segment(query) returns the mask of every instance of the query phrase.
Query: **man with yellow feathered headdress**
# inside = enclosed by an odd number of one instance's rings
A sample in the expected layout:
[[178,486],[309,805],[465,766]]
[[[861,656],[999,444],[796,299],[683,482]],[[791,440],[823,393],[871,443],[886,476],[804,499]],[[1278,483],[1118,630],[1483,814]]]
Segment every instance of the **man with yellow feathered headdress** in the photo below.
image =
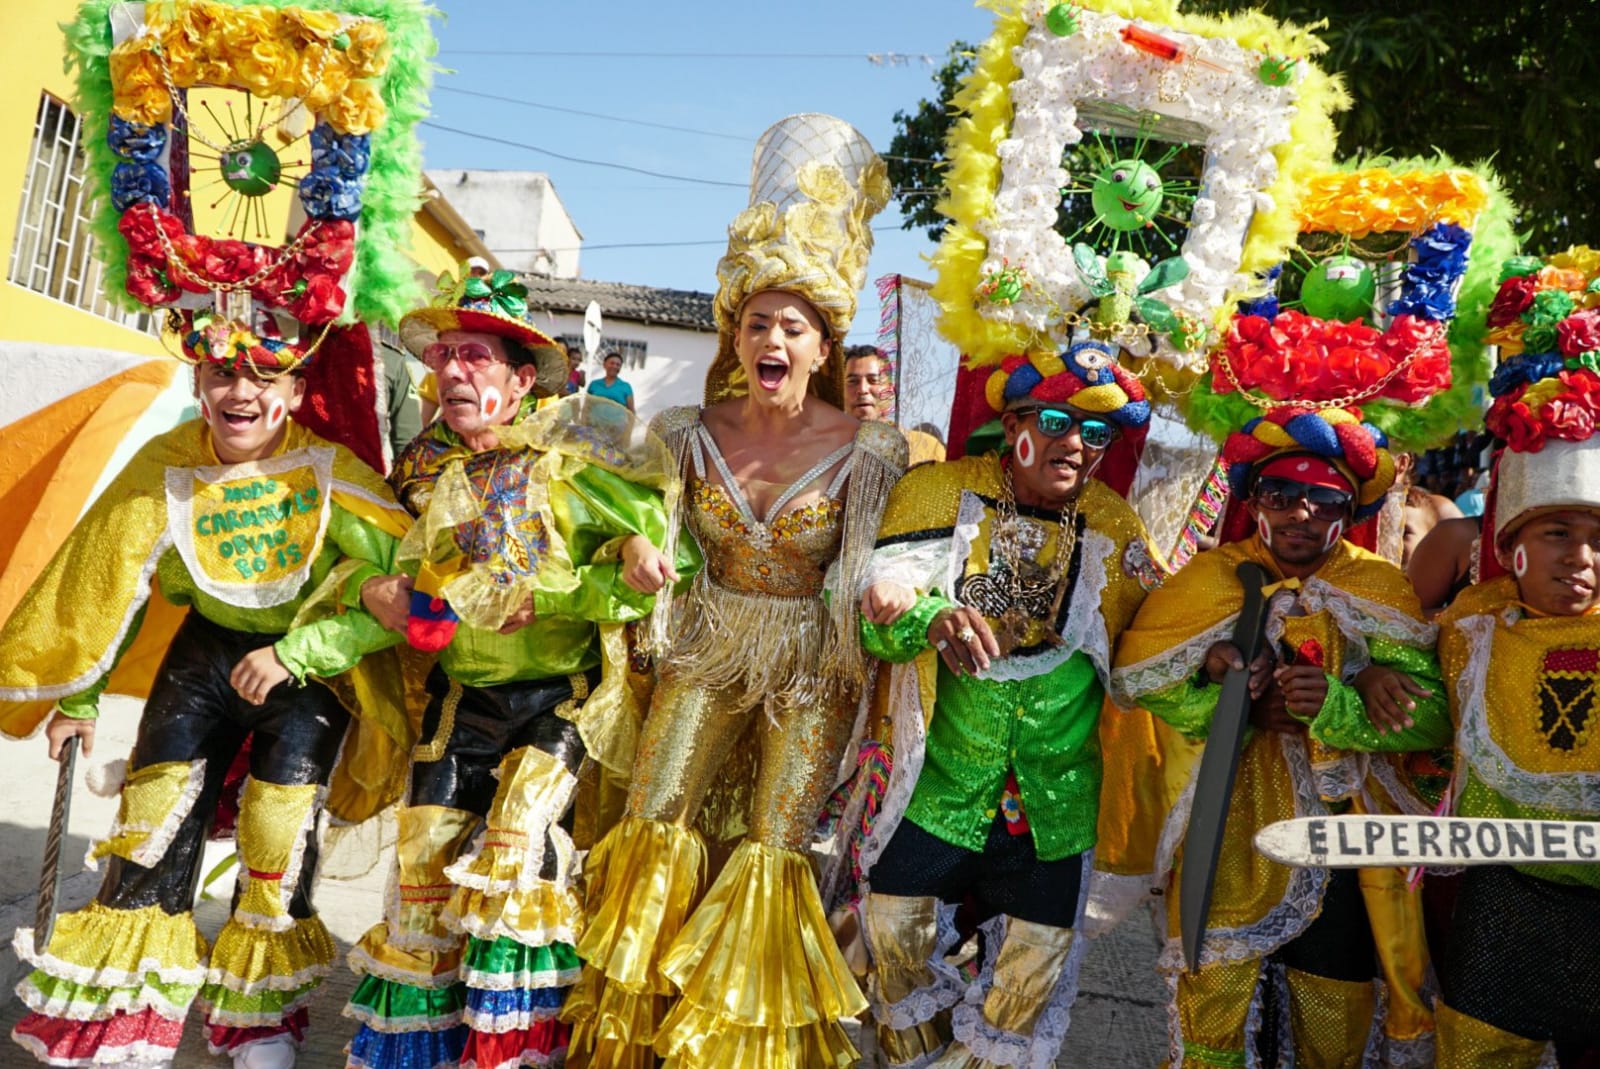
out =
[[[867,651],[895,665],[891,685],[893,765],[883,804],[859,858],[868,890],[859,909],[874,961],[870,986],[880,1045],[892,1065],[988,1066],[1053,1063],[1062,1042],[1084,944],[1074,938],[1088,881],[1087,859],[1095,841],[1100,772],[1097,726],[1116,639],[1161,573],[1133,509],[1093,475],[1117,437],[1143,438],[1151,408],[1137,379],[1117,365],[1114,344],[1080,337],[1064,353],[1006,357],[986,381],[987,398],[1003,429],[1005,449],[915,468],[896,486],[884,513],[862,606]],[[947,963],[955,905],[970,893],[984,916],[988,958],[979,979],[970,983]]]
[[[614,702],[601,695],[602,627],[611,632],[649,612],[655,591],[696,569],[692,551],[674,563],[654,548],[667,542],[668,501],[675,484],[663,448],[616,402],[576,395],[540,408],[536,401],[561,391],[568,375],[566,356],[529,323],[525,289],[508,270],[481,277],[444,278],[434,302],[401,318],[400,338],[436,375],[442,416],[400,453],[391,479],[401,500],[418,518],[399,556],[416,581],[397,576],[384,596],[383,610],[417,647],[438,651],[406,802],[399,810],[395,887],[381,921],[351,950],[350,965],[363,977],[345,1012],[363,1023],[349,1047],[350,1064],[368,1069],[414,1066],[544,1064],[565,1056],[568,1029],[554,1018],[577,971],[578,903],[571,890],[574,844],[562,827],[585,756],[612,762]],[[626,645],[613,633],[608,649]]]
[[[1113,877],[1096,885],[1164,889],[1171,936],[1158,963],[1174,1000],[1174,1063],[1220,1067],[1247,1064],[1264,1017],[1271,1043],[1292,1044],[1297,1066],[1359,1065],[1363,1051],[1389,1065],[1431,1065],[1432,1016],[1419,994],[1427,964],[1418,899],[1400,870],[1289,869],[1255,853],[1251,835],[1262,825],[1289,817],[1402,806],[1423,812],[1387,759],[1330,747],[1317,740],[1323,719],[1383,704],[1399,721],[1443,702],[1433,650],[1434,633],[1399,569],[1342,537],[1352,525],[1376,513],[1395,477],[1384,435],[1350,410],[1288,403],[1251,420],[1224,445],[1234,511],[1223,527],[1227,544],[1198,555],[1145,601],[1117,650],[1113,697],[1158,716],[1162,775],[1133,783],[1110,777],[1101,828],[1146,828],[1159,840],[1136,845],[1115,833],[1096,860]],[[1197,790],[1198,748],[1211,729],[1224,676],[1249,669],[1249,725],[1232,788],[1198,960],[1186,969],[1179,942],[1181,852]],[[1264,649],[1248,667],[1232,641],[1245,597],[1235,568],[1252,561],[1267,572]],[[1276,1013],[1260,1011],[1263,995],[1284,1009],[1290,1034],[1277,1036]],[[1168,814],[1160,829],[1148,818]]]
[[[92,904],[60,918],[46,946],[27,928],[16,933],[18,954],[35,968],[18,990],[32,1011],[15,1027],[14,1038],[47,1064],[167,1064],[176,1052],[191,1000],[207,1006],[209,1044],[243,1069],[290,1067],[307,1024],[307,1003],[332,964],[336,947],[309,902],[316,819],[323,804],[344,820],[363,819],[397,796],[395,767],[411,739],[397,671],[362,658],[399,640],[361,607],[362,591],[394,567],[397,544],[410,522],[379,477],[348,452],[287,421],[305,399],[304,353],[220,317],[199,317],[182,344],[194,370],[201,416],[149,441],[88,510],[0,633],[0,729],[12,737],[29,735],[54,706],[47,732],[53,755],[69,736],[92,746],[99,696],[107,689],[148,695],[113,831],[92,853],[109,861],[103,886]],[[209,954],[191,914],[201,849],[228,772],[247,736],[253,738],[237,823],[241,894]]]

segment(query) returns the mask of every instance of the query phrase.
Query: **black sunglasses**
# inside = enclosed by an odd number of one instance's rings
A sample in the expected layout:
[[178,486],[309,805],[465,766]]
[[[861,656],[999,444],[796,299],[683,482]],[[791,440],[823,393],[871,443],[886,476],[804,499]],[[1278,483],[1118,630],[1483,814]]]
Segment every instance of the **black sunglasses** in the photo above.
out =
[[1312,518],[1324,521],[1342,520],[1348,513],[1354,496],[1350,493],[1333,487],[1309,485],[1295,480],[1276,477],[1264,477],[1257,481],[1254,496],[1260,506],[1271,511],[1287,511],[1303,501]]
[[1020,417],[1035,414],[1040,433],[1051,439],[1061,438],[1077,427],[1082,444],[1089,449],[1105,449],[1116,438],[1116,427],[1108,421],[1093,417],[1081,417],[1064,410],[1046,407],[1013,410]]

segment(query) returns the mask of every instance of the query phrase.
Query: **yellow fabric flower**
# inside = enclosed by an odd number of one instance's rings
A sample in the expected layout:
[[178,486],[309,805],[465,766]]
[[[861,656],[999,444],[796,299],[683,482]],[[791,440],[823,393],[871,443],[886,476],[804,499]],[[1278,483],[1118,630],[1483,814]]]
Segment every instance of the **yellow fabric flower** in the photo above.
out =
[[386,113],[386,108],[375,86],[370,81],[358,81],[352,83],[342,97],[332,103],[321,115],[340,133],[358,134],[371,132],[381,123]]
[[171,121],[172,101],[164,80],[157,57],[146,46],[128,50],[119,46],[110,56],[109,67],[114,89],[114,111],[122,119],[147,125],[165,124]]
[[374,20],[364,20],[354,24],[346,31],[350,42],[344,56],[351,78],[366,78],[375,77],[382,73],[387,63],[388,47],[387,29],[383,24]]

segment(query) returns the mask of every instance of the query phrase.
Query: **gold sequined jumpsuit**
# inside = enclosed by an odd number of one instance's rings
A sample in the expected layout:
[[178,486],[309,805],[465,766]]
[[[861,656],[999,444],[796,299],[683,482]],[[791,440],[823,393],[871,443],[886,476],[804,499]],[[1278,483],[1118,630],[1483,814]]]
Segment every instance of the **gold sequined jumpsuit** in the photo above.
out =
[[[657,1052],[675,1066],[770,1069],[849,1065],[858,1057],[837,1021],[864,1011],[866,1004],[828,929],[806,848],[851,733],[863,675],[853,620],[859,582],[888,490],[904,464],[904,442],[892,428],[865,424],[852,444],[819,463],[774,505],[770,523],[755,520],[702,425],[673,411],[663,431],[686,461],[686,519],[707,563],[684,598],[639,744],[626,816],[594,850],[588,863],[588,929],[578,945],[585,972],[562,1015],[576,1024],[568,1065],[651,1067]],[[707,790],[752,722],[759,753],[749,832],[702,900],[706,846],[692,826]],[[832,473],[822,500],[784,513],[782,506]],[[836,563],[842,577],[830,603],[822,597],[825,576]],[[723,475],[716,484],[706,457]]]

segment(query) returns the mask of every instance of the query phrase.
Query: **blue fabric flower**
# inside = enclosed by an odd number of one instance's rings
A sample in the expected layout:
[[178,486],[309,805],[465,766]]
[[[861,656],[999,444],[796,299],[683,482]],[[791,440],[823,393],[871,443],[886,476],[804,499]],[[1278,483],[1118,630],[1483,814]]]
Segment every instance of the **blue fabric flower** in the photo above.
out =
[[1496,369],[1490,379],[1489,387],[1491,395],[1497,397],[1510,393],[1523,384],[1532,384],[1553,376],[1565,368],[1565,361],[1559,353],[1533,353],[1503,361]]
[[313,173],[331,169],[346,179],[359,179],[367,171],[370,158],[370,134],[339,134],[328,124],[318,123],[310,134],[312,167]]
[[161,125],[149,126],[131,122],[112,115],[107,136],[107,144],[122,159],[135,162],[153,162],[161,156],[166,147],[168,136],[167,128]]
[[1406,268],[1400,297],[1387,308],[1389,315],[1410,315],[1434,321],[1444,321],[1454,316],[1456,309],[1456,288],[1465,272],[1472,234],[1458,226],[1446,223],[1436,225],[1413,239],[1411,245],[1416,255],[1415,262]]
[[152,203],[164,209],[168,204],[171,194],[170,182],[165,170],[159,164],[144,162],[126,162],[118,164],[114,169],[111,178],[111,193],[113,206],[119,212],[125,211],[134,204]]
[[314,219],[357,220],[362,213],[362,180],[343,177],[331,170],[313,171],[299,183],[300,198],[307,215]]

